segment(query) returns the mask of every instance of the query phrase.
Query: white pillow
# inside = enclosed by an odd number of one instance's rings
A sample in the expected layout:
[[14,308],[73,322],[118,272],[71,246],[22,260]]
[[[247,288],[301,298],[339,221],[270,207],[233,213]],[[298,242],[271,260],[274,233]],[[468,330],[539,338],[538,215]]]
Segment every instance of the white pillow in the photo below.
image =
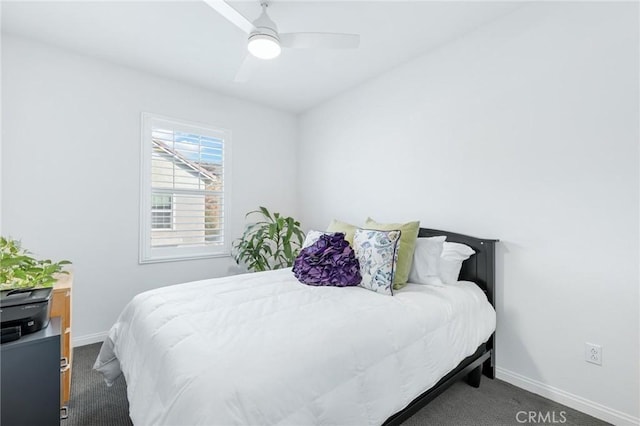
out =
[[473,249],[467,245],[458,243],[444,242],[442,251],[438,265],[440,278],[444,284],[449,284],[456,283],[458,280],[462,264],[462,262],[475,253]]
[[446,240],[446,236],[434,236],[436,237],[417,238],[412,264],[409,275],[409,282],[419,284],[431,284],[442,285],[439,275],[439,262],[443,249],[444,241]]

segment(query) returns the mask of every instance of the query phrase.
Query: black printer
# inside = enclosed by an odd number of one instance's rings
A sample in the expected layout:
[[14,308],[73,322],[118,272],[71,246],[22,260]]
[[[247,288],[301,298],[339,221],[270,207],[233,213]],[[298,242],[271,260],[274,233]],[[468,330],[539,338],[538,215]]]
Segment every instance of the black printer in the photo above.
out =
[[0,319],[2,331],[2,342],[15,340],[21,337],[21,335],[32,333],[40,330],[48,325],[49,321],[52,288],[31,288],[29,289],[21,289],[5,290],[0,292]]

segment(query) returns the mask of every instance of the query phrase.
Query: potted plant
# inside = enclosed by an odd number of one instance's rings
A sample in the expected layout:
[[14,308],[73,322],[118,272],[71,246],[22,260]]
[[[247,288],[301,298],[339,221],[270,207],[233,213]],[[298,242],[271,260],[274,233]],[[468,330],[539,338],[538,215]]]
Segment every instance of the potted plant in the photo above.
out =
[[272,214],[266,207],[258,207],[260,209],[247,213],[246,217],[253,216],[258,216],[258,221],[247,225],[241,238],[233,241],[233,257],[238,264],[243,263],[249,271],[256,272],[291,267],[302,246],[305,236],[300,227],[300,223],[291,217],[285,217],[276,212]]
[[52,287],[57,280],[56,275],[60,273],[65,274],[69,273],[63,270],[63,266],[72,263],[65,260],[54,262],[48,259],[44,260],[39,260],[31,256],[31,253],[22,248],[19,241],[10,239],[4,237],[0,237],[0,290],[20,289],[38,287]]

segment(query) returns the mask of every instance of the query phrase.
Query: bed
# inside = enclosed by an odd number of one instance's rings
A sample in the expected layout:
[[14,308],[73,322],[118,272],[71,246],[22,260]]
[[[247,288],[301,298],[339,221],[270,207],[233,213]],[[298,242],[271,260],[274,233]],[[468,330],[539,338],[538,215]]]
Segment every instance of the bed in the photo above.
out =
[[94,366],[110,385],[121,373],[126,378],[131,420],[137,425],[324,424],[399,425],[458,379],[466,377],[471,385],[478,386],[482,374],[494,378],[494,240],[479,239],[449,232],[421,228],[418,237],[446,235],[447,241],[463,243],[473,248],[477,253],[463,263],[458,284],[443,286],[409,284],[390,298],[358,287],[314,287],[300,284],[288,269],[199,281],[155,289],[136,296],[125,308],[104,343]]

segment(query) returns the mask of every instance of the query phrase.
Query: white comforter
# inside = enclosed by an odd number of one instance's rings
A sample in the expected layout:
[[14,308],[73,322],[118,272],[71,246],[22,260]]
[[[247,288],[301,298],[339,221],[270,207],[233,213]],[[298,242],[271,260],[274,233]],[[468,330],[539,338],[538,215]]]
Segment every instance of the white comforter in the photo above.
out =
[[392,297],[359,288],[312,287],[300,284],[288,269],[193,282],[156,289],[138,295],[128,304],[111,330],[94,366],[111,382],[122,372],[126,378],[131,417],[135,425],[181,425],[284,424],[379,425],[435,383],[490,337],[495,327],[495,313],[482,291],[473,283],[464,282],[441,287],[410,284]]

